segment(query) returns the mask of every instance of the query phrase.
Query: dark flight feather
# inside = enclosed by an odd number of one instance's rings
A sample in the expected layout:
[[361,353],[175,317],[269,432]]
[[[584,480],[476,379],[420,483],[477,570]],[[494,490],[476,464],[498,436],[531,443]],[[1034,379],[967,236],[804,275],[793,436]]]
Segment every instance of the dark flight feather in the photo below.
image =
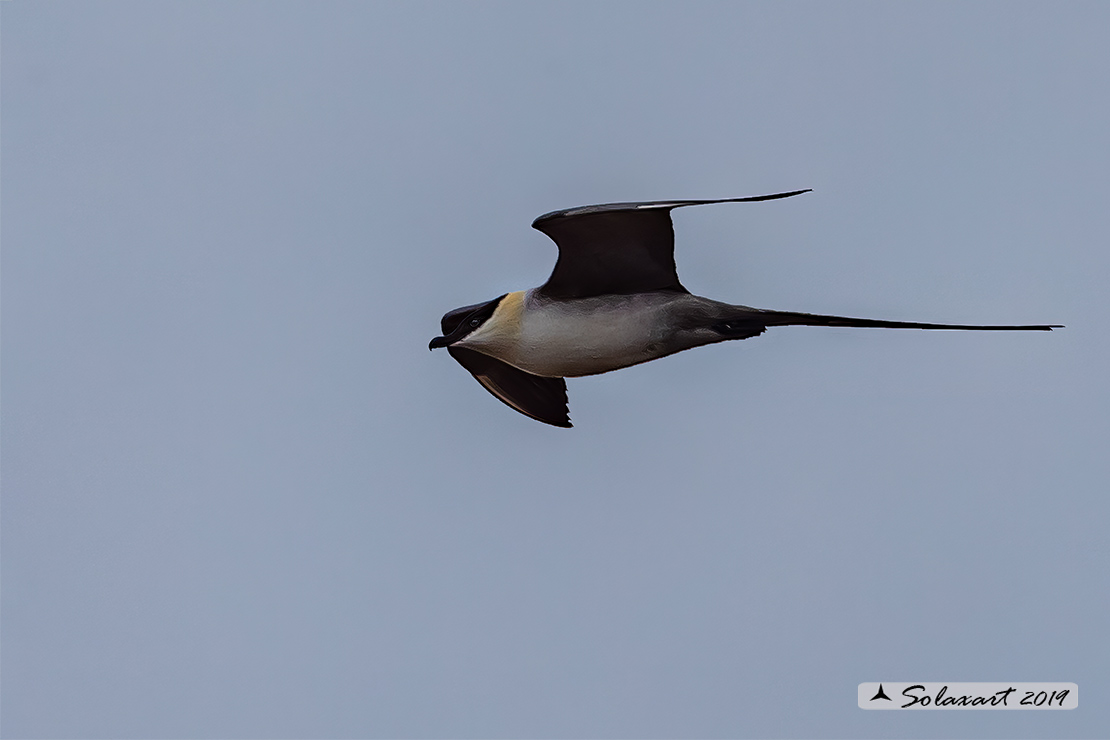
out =
[[561,378],[541,377],[526,372],[485,354],[461,347],[452,346],[447,348],[452,357],[471,373],[483,387],[500,400],[512,408],[534,419],[554,426],[568,428],[572,426],[570,421],[565,379]]
[[674,233],[669,211],[679,207],[731,202],[753,202],[791,197],[809,191],[800,191],[742,198],[706,200],[680,200],[592,205],[550,212],[533,221],[533,227],[550,237],[558,245],[559,257],[549,280],[537,290],[546,297],[561,300],[607,295],[665,291],[688,292],[679,281],[674,259]]

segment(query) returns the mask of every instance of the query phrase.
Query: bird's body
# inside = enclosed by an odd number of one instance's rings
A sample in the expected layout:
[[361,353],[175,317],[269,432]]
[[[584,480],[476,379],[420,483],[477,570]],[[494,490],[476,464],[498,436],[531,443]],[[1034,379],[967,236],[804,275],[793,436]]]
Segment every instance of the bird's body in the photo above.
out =
[[673,257],[673,233],[669,212],[675,207],[720,202],[771,200],[808,192],[795,192],[720,201],[676,201],[589,206],[544,214],[532,225],[555,240],[561,252],[554,271],[545,285],[448,312],[441,321],[444,335],[431,340],[430,348],[445,347],[484,387],[508,405],[533,418],[557,426],[569,426],[564,378],[598,374],[620,369],[707,344],[756,336],[772,326],[796,325],[895,328],[993,330],[1051,330],[1049,325],[995,326],[937,324],[875,320],[766,310],[720,302],[691,294],[679,283]]
[[575,377],[599,374],[639,364],[687,349],[728,338],[698,325],[697,317],[721,316],[726,305],[686,293],[654,292],[554,301],[535,289],[507,294],[489,320],[455,345],[485,353],[524,371],[543,377]]

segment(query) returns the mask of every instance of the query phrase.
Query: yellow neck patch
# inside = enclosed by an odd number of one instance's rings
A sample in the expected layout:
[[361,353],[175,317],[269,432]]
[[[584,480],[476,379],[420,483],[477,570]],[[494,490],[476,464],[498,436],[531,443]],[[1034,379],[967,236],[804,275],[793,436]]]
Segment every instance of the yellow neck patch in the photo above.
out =
[[524,299],[525,291],[517,291],[508,294],[502,299],[488,321],[498,333],[514,333],[520,329],[524,308]]

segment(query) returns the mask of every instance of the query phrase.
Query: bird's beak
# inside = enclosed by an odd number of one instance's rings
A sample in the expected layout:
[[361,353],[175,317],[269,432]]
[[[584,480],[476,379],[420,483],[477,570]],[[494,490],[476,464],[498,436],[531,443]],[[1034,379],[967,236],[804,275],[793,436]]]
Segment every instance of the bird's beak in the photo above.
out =
[[454,331],[449,334],[432,339],[429,345],[430,351],[442,347],[448,347],[460,340],[466,335],[471,328],[463,321]]

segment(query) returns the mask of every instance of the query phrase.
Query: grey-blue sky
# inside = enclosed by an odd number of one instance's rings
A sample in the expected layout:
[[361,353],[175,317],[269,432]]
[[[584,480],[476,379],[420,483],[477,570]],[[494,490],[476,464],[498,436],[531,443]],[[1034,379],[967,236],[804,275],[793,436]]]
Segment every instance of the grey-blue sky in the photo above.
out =
[[[624,4],[2,3],[3,368],[3,735],[24,737],[821,736],[1091,737],[1105,734],[1107,573],[1107,245],[1108,11],[1104,4]],[[749,195],[804,187],[816,192],[783,202],[690,209],[676,214],[679,273],[695,293],[762,307],[910,320],[1068,324],[1064,332],[1010,336],[790,328],[569,385],[574,431],[545,428],[499,405],[444,355],[425,350],[444,310],[543,282],[555,248],[528,223],[551,208],[618,200]],[[1082,708],[1069,713],[863,713],[853,705],[857,682],[882,679],[1078,681]]]

